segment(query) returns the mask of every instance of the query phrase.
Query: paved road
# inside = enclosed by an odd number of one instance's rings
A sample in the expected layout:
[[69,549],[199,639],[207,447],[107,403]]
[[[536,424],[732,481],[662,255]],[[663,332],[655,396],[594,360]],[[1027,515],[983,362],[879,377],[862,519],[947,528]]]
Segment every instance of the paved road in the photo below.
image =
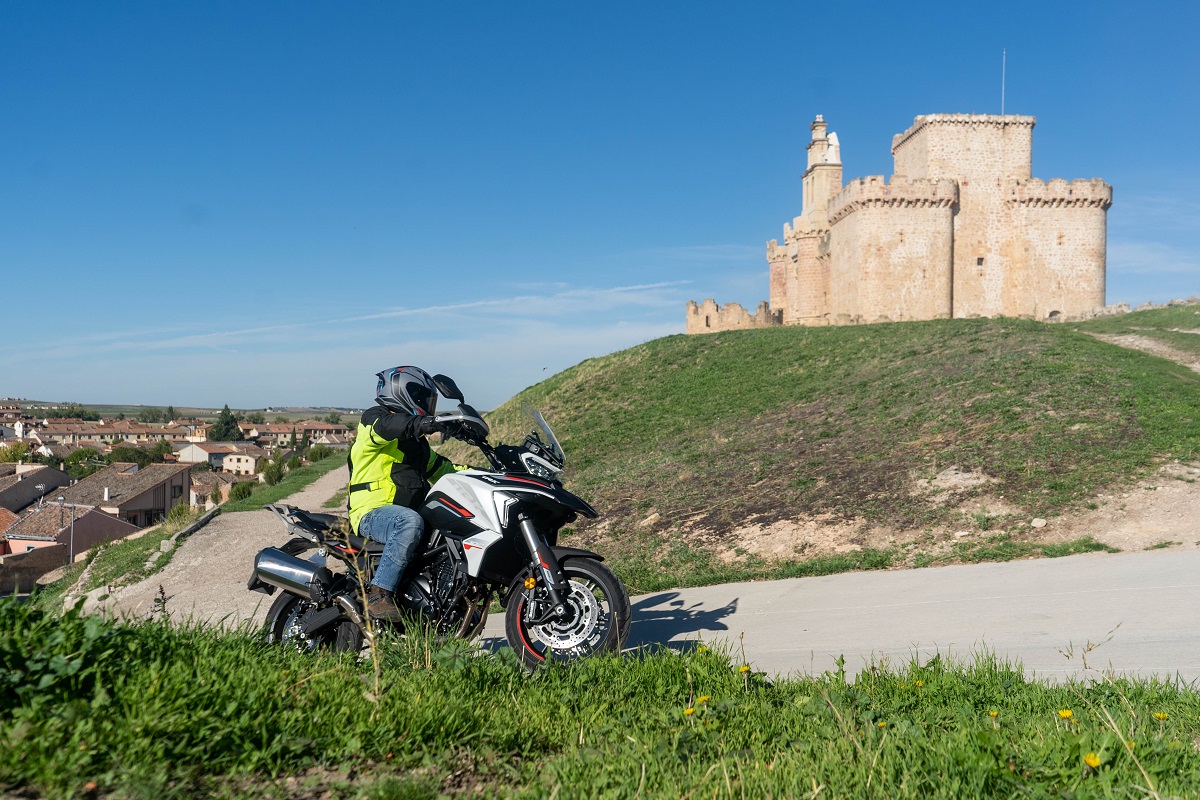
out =
[[[697,642],[727,642],[737,652],[740,646],[753,667],[775,675],[816,674],[835,667],[837,656],[844,655],[847,672],[853,674],[873,661],[905,662],[916,652],[923,660],[937,652],[968,658],[981,647],[1024,664],[1026,672],[1053,679],[1099,674],[1094,670],[1111,668],[1127,674],[1179,676],[1188,681],[1200,680],[1200,551],[1157,551],[1123,554],[1088,554],[1074,557],[883,572],[854,573],[814,578],[733,584],[658,593],[634,598],[630,645],[665,645],[680,650]],[[502,620],[491,619],[486,633],[494,639],[503,635]],[[1089,653],[1084,653],[1088,643],[1105,642]]]

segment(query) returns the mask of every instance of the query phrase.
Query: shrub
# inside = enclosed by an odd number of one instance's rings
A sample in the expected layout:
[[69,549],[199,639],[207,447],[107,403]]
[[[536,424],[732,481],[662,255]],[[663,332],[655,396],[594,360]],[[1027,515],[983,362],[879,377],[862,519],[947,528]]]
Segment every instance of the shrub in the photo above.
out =
[[273,461],[265,465],[262,471],[262,474],[266,483],[271,486],[276,485],[283,477],[284,471],[282,465]]
[[171,522],[181,522],[191,517],[192,513],[191,507],[186,503],[182,502],[172,508],[167,516],[167,520]]
[[253,492],[253,482],[247,481],[242,481],[234,484],[230,491],[229,496],[229,500],[242,500],[250,497]]
[[328,457],[335,451],[325,445],[315,445],[310,447],[306,455],[310,462],[316,462]]

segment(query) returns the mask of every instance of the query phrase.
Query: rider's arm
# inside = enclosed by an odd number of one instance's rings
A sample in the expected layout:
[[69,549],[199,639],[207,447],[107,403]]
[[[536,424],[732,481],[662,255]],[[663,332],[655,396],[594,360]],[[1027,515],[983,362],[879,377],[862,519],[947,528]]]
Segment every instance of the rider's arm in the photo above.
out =
[[387,440],[402,440],[419,438],[417,431],[422,417],[408,414],[391,413],[381,408],[372,408],[363,413],[362,423],[370,426],[378,437]]

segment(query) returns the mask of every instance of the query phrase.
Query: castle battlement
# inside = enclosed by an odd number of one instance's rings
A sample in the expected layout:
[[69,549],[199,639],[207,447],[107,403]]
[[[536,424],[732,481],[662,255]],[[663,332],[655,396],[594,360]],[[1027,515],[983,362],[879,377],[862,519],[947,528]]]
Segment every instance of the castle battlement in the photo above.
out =
[[953,206],[958,200],[958,183],[951,179],[912,179],[896,176],[889,183],[881,174],[853,180],[846,184],[831,202],[829,210],[830,223],[835,223],[849,214],[866,207],[881,206],[920,208]]
[[1032,116],[1008,115],[941,114],[915,116],[913,125],[901,133],[894,135],[892,142],[892,150],[893,154],[925,129],[934,125],[965,127],[975,129],[990,127],[996,128],[1017,127],[1026,127],[1032,130],[1037,118]]
[[1046,182],[1036,179],[1013,182],[1006,187],[1006,203],[1036,207],[1082,207],[1109,208],[1112,203],[1112,187],[1099,178],[1068,180],[1057,178]]
[[760,302],[753,316],[739,303],[728,303],[723,307],[717,304],[714,299],[710,298],[698,304],[694,301],[688,301],[686,309],[685,331],[690,334],[779,326],[783,324],[783,310],[772,311],[766,301]]

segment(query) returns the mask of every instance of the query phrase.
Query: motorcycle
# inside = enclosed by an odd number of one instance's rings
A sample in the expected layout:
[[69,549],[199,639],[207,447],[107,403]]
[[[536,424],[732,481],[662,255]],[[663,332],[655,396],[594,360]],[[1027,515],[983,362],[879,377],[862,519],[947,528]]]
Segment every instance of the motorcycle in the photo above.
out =
[[[526,670],[550,660],[565,661],[605,652],[619,652],[629,633],[631,605],[623,584],[594,551],[557,546],[560,529],[581,516],[593,518],[599,515],[587,502],[563,488],[560,476],[566,463],[562,447],[541,413],[527,407],[523,412],[533,425],[521,445],[489,444],[489,427],[450,378],[439,374],[433,379],[441,395],[458,402],[457,410],[436,416],[450,436],[475,447],[488,459],[491,469],[470,469],[446,475],[434,483],[418,511],[425,522],[425,538],[394,594],[408,621],[430,626],[437,635],[471,640],[482,633],[494,597],[505,611],[505,637]],[[268,594],[281,590],[265,617],[267,640],[309,651],[324,647],[355,652],[382,624],[365,618],[366,589],[380,560],[384,545],[350,533],[341,517],[279,504],[265,506],[282,520],[292,538],[281,547],[267,547],[257,554],[247,589]],[[344,567],[335,571],[326,566],[329,556]],[[314,549],[318,552],[307,560],[299,557]]]

